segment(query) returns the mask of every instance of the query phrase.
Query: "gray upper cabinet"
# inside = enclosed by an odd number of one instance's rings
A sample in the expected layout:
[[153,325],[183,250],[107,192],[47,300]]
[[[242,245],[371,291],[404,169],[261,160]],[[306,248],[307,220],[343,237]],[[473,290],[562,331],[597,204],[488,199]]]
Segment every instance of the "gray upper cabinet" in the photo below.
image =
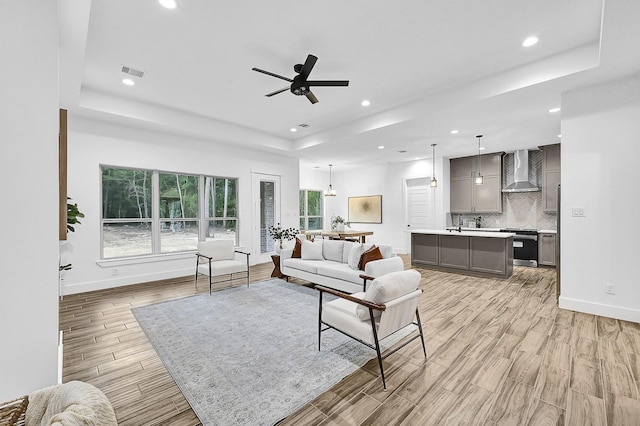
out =
[[450,159],[450,209],[452,213],[502,213],[502,194],[501,190],[502,178],[502,152],[482,155],[480,162],[480,172],[483,176],[483,185],[475,185],[475,177],[477,173],[477,156]]
[[560,153],[560,145],[557,144],[540,147],[543,153],[543,185],[542,192],[543,212],[557,212],[557,188],[560,183],[561,176],[560,169],[561,160]]

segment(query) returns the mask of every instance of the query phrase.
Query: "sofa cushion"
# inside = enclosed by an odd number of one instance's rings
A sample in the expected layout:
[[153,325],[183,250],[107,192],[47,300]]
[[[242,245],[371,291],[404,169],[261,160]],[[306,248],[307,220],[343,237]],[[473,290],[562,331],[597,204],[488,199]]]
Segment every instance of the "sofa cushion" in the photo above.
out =
[[379,248],[383,258],[385,258],[385,259],[393,256],[392,246],[388,244],[382,244],[378,245],[378,249]]
[[384,259],[382,255],[379,248],[374,245],[363,253],[359,265],[359,270],[364,270],[367,263],[371,261],[379,260]]
[[[392,300],[409,293],[417,289],[421,278],[420,272],[412,269],[409,270],[394,272],[384,275],[375,279],[365,292],[363,299],[378,304],[384,304]],[[362,320],[369,319],[369,315],[368,308],[360,305],[356,311],[357,315]]]
[[351,269],[348,264],[326,261],[318,264],[317,270],[317,274],[320,275],[329,277],[358,284],[362,284],[364,280],[358,276],[362,273],[362,271]]
[[364,248],[362,244],[356,243],[351,249],[348,258],[348,263],[349,267],[355,270],[359,270],[359,265],[362,254],[364,252]]
[[322,244],[322,255],[325,260],[329,260],[342,263],[343,253],[344,241],[340,240],[325,240]]
[[324,260],[322,252],[323,240],[319,239],[314,241],[306,240],[302,241],[301,259],[308,260]]
[[360,243],[348,241],[344,241],[343,250],[343,256],[342,263],[348,264],[349,260],[349,256],[351,251],[353,247],[358,245]]
[[319,262],[312,262],[307,260],[294,258],[288,258],[283,261],[283,264],[285,267],[299,270],[314,274],[318,274],[317,273],[318,266],[322,264]]

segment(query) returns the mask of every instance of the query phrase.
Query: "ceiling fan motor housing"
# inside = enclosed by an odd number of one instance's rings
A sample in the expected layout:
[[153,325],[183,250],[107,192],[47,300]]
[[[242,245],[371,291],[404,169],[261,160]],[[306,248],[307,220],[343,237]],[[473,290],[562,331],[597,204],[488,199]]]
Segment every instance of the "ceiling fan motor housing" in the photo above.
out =
[[300,96],[305,96],[310,92],[309,88],[306,83],[306,81],[302,79],[303,78],[299,75],[295,76],[291,85],[290,90],[293,94]]

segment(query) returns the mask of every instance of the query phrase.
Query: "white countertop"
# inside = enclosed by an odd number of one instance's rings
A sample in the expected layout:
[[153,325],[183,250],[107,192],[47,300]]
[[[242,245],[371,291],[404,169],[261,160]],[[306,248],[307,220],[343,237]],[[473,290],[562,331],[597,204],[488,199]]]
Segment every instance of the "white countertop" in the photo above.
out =
[[462,236],[478,237],[501,238],[507,238],[515,236],[515,233],[503,232],[479,231],[470,231],[464,230],[460,232],[453,230],[442,230],[420,229],[415,229],[408,232],[419,234],[445,235]]
[[557,232],[557,230],[539,230],[538,233],[545,233],[556,234]]
[[[466,231],[488,232],[500,232],[502,228],[479,228],[465,227],[461,227],[461,230]],[[444,229],[449,230],[457,230],[457,227],[447,227]]]

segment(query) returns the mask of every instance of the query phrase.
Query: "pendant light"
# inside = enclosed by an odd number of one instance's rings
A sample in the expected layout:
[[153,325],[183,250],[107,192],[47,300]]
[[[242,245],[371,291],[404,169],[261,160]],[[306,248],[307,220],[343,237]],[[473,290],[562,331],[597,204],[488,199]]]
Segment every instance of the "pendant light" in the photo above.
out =
[[332,174],[332,164],[329,164],[330,174],[330,182],[328,187],[326,191],[325,189],[324,196],[336,196],[336,191],[333,189],[332,184],[332,178],[331,180]]
[[477,168],[478,172],[475,178],[475,184],[478,185],[482,185],[483,183],[483,177],[481,173],[481,168],[480,147],[480,139],[484,136],[482,135],[477,135],[478,141],[478,147]]
[[432,148],[432,175],[430,183],[431,188],[436,188],[437,186],[437,181],[435,175],[435,146],[438,144],[431,144]]

